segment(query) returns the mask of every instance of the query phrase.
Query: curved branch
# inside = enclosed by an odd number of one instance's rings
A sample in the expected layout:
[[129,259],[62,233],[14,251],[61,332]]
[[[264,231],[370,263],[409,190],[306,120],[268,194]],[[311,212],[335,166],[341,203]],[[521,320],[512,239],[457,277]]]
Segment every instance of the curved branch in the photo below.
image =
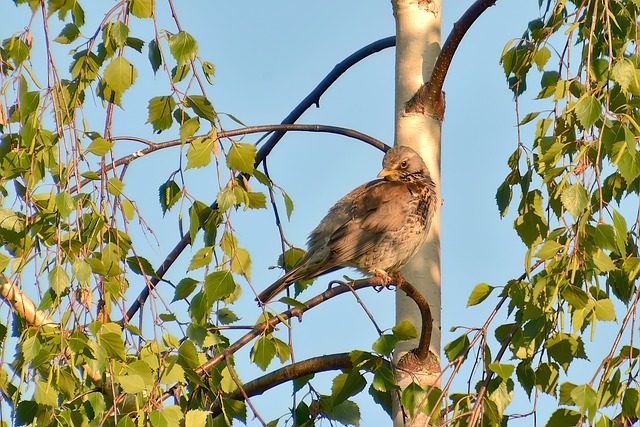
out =
[[[319,105],[319,98],[346,70],[361,60],[381,50],[395,45],[395,35],[377,41],[366,46],[348,57],[337,65],[303,101],[283,120],[282,125],[291,125],[313,104]],[[141,292],[123,317],[118,323],[123,324],[132,318],[146,300],[151,292],[180,254],[191,241],[190,235],[186,234],[177,244],[158,269],[148,285]],[[274,133],[260,149],[256,156],[256,165],[262,162],[284,135],[287,130],[279,130]],[[218,206],[215,202],[211,206]]]
[[433,326],[433,320],[428,301],[425,298],[415,287],[405,280],[400,273],[398,273],[397,284],[397,288],[405,292],[407,296],[413,300],[418,306],[421,316],[422,324],[418,347],[411,352],[417,357],[418,361],[423,363],[427,361],[429,354],[429,350]]
[[[334,370],[349,369],[353,367],[350,355],[349,353],[337,353],[339,354],[325,355],[308,359],[283,367],[242,385],[242,390],[238,389],[224,397],[235,400],[244,400],[243,390],[247,397],[253,397],[291,380],[299,378],[316,373]],[[218,401],[212,408],[212,418],[214,418],[222,412],[221,406]],[[387,361],[383,359],[383,363],[390,365]]]
[[483,12],[495,4],[497,0],[476,0],[465,12],[459,20],[455,22],[452,30],[447,38],[437,59],[429,82],[425,83],[407,103],[405,110],[408,112],[413,112],[424,113],[436,116],[442,120],[444,116],[445,105],[445,101],[442,89],[450,65],[454,55],[460,43],[468,30]]
[[[362,141],[374,147],[386,152],[390,147],[383,142],[375,138],[363,133],[352,129],[334,126],[315,124],[280,124],[278,125],[269,125],[255,126],[225,131],[217,132],[216,136],[219,138],[225,138],[256,133],[279,132],[298,131],[328,133],[341,135]],[[167,141],[160,143],[151,143],[144,139],[134,136],[119,136],[110,138],[113,141],[124,140],[140,142],[148,146],[148,147],[121,158],[102,168],[98,174],[107,172],[119,166],[130,164],[133,160],[162,149],[178,146],[182,144],[181,138]],[[201,135],[188,138],[185,142],[191,142],[198,138],[206,137],[206,135]],[[80,188],[91,181],[87,179],[80,182]],[[265,159],[256,157],[256,167]]]
[[[335,81],[351,67],[360,61],[371,55],[387,48],[395,46],[396,40],[396,36],[391,36],[372,43],[364,47],[352,54],[334,67],[332,71],[324,78],[312,92],[300,102],[282,122],[282,124],[291,124],[298,120],[304,112],[313,105],[319,106],[319,102],[320,98]],[[277,131],[270,137],[260,149],[257,154],[257,161],[262,161],[272,150],[284,135],[286,131]]]

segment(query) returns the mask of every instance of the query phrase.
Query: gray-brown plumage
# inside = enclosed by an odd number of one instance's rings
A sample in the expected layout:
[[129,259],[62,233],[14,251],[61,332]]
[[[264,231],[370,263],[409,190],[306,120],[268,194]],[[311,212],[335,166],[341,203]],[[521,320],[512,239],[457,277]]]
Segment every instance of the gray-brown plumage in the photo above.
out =
[[258,301],[263,304],[267,303],[288,286],[297,281],[310,279],[344,266],[354,267],[366,274],[379,276],[388,281],[390,273],[395,273],[412,258],[426,239],[432,216],[436,208],[437,200],[435,186],[422,159],[412,148],[399,146],[388,151],[383,160],[383,169],[378,176],[383,178],[362,185],[353,190],[335,204],[308,238],[308,252],[297,266],[259,294]]

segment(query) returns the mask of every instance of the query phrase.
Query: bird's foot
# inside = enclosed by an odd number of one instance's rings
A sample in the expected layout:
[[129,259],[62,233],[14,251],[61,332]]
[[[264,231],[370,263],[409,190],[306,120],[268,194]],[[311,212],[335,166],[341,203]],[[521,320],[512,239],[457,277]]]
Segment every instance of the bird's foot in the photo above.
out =
[[382,280],[382,284],[379,286],[375,286],[374,289],[379,292],[386,288],[391,288],[398,285],[400,281],[404,280],[399,272],[394,272],[390,274],[383,270],[379,269],[375,269],[371,271],[374,276]]

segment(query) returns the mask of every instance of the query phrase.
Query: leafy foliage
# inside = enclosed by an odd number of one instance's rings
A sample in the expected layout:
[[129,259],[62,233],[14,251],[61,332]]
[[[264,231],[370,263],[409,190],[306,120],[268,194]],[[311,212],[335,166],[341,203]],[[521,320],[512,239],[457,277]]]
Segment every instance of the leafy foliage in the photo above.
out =
[[[40,7],[57,34],[31,30],[44,23],[34,18],[1,42],[0,165],[0,289],[16,315],[0,326],[4,362],[0,376],[0,390],[13,407],[15,425],[88,425],[100,419],[103,425],[228,425],[247,422],[250,415],[235,366],[237,349],[248,344],[250,361],[264,372],[275,363],[291,364],[293,350],[276,327],[289,319],[265,309],[241,340],[226,330],[241,320],[233,305],[251,285],[252,259],[243,236],[235,232],[233,218],[267,207],[266,190],[274,199],[277,188],[289,218],[294,210],[290,196],[256,168],[258,150],[254,144],[221,137],[220,117],[205,90],[215,79],[215,65],[200,56],[199,42],[175,21],[175,27],[146,33],[135,19],[152,20],[160,28],[154,0],[133,0],[119,4],[96,19],[86,20],[82,1],[19,1],[15,5],[33,11]],[[640,417],[639,368],[640,350],[635,346],[633,328],[640,292],[636,284],[640,271],[636,217],[640,178],[640,102],[640,57],[636,50],[640,2],[633,0],[600,1],[540,0],[542,18],[531,21],[523,36],[508,43],[501,58],[505,76],[518,101],[532,90],[527,81],[539,75],[541,88],[533,94],[542,107],[518,119],[523,130],[531,130],[532,140],[521,140],[507,162],[508,174],[495,195],[500,217],[514,216],[514,229],[527,250],[525,275],[502,286],[480,283],[470,292],[468,308],[500,299],[496,311],[505,310],[506,323],[466,329],[443,348],[448,361],[442,378],[453,379],[464,363],[482,367],[470,376],[468,390],[455,393],[445,380],[440,387],[412,383],[401,391],[396,381],[392,362],[398,343],[419,338],[415,326],[406,321],[380,333],[368,352],[355,350],[342,360],[327,392],[317,391],[311,374],[293,378],[295,392],[302,394],[291,414],[299,425],[313,426],[324,420],[358,427],[362,415],[354,397],[367,393],[389,413],[396,397],[410,417],[425,413],[434,424],[500,426],[510,421],[510,404],[524,392],[537,408],[541,394],[558,404],[545,425],[617,425]],[[172,171],[162,177],[156,208],[164,217],[177,219],[181,245],[162,262],[143,256],[153,236],[146,226],[125,167],[135,159],[172,146],[181,147]],[[128,145],[140,139],[115,135],[114,108],[127,111],[127,102],[151,72],[162,87],[146,101],[148,128],[156,133],[175,131],[180,139],[158,143],[144,141],[146,148],[136,152]],[[202,202],[188,188],[190,174],[210,170],[218,179]],[[573,372],[593,357],[594,340],[607,352],[585,381],[570,381]],[[181,251],[189,252],[188,267],[172,285],[164,274]],[[29,64],[43,51],[52,58],[44,80]],[[300,249],[287,248],[279,264],[289,270],[305,255]],[[171,303],[154,296],[156,286],[175,286]],[[620,322],[617,337],[602,337],[603,322]],[[153,318],[152,326],[131,319],[143,311]],[[297,311],[311,308],[291,298],[282,298]],[[71,55],[59,57],[51,44],[62,45]],[[33,301],[32,311],[14,301]],[[492,355],[492,334],[501,347]],[[255,190],[248,184],[252,176],[258,179]],[[309,282],[296,283],[298,294]],[[85,22],[100,22],[92,29]]]

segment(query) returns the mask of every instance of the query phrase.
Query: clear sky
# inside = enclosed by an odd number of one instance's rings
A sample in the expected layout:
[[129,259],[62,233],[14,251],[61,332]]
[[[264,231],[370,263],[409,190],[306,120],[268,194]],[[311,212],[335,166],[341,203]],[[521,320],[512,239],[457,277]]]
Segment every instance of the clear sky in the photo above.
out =
[[[517,144],[515,105],[498,60],[506,42],[522,35],[528,22],[539,16],[536,0],[499,0],[471,28],[457,52],[445,84],[447,104],[442,139],[442,238],[443,344],[458,336],[448,332],[453,325],[479,326],[493,306],[494,297],[481,307],[465,309],[469,293],[479,281],[499,287],[522,274],[524,247],[512,227],[513,215],[501,220],[493,196],[507,173],[506,160]],[[230,113],[247,125],[278,124],[339,61],[370,42],[395,34],[395,26],[390,1],[363,0],[307,2],[289,0],[249,2],[207,0],[175,3],[182,27],[200,40],[200,55],[216,66],[215,85],[207,92],[217,111]],[[292,218],[283,224],[288,241],[303,248],[307,236],[334,202],[360,183],[373,179],[380,169],[382,154],[363,143],[337,136],[295,133],[286,136],[272,153],[268,165],[273,180],[288,192],[296,205]],[[319,108],[308,111],[298,122],[351,127],[393,145],[394,49],[386,49],[352,68],[322,97]],[[297,360],[321,354],[369,348],[378,335],[366,316],[350,296],[345,295],[306,315],[294,331],[295,355]],[[137,250],[157,266],[178,241],[177,208],[162,218],[157,196],[158,187],[180,166],[177,148],[135,161],[127,173],[125,192],[136,201],[159,242]],[[276,263],[280,245],[271,210],[238,212],[233,218],[240,245],[252,251],[252,285],[259,290],[271,283],[280,273],[268,268]],[[176,128],[156,136],[146,121],[148,97],[169,94],[165,79],[151,78],[145,54],[130,58],[140,68],[141,92],[128,92],[123,97],[123,109],[115,112],[115,134],[135,135],[159,142],[177,137]],[[218,188],[213,167],[185,173],[189,191],[207,203],[213,201]],[[384,329],[394,325],[393,295],[388,290],[379,294],[367,289],[361,296]],[[285,414],[291,390],[285,385],[255,401],[266,420]],[[471,0],[444,1],[443,8],[443,41],[463,11],[471,4]],[[358,398],[364,426],[388,425],[382,412],[366,394]],[[247,290],[238,308],[242,324],[252,324],[260,313]],[[236,356],[242,378],[245,382],[260,374],[259,368],[247,367],[248,348]],[[184,254],[167,276],[175,284],[184,276],[192,251]],[[13,28],[0,28],[2,39],[24,28],[23,22]],[[2,0],[0,9],[14,14],[13,1]],[[171,306],[177,313],[186,313],[187,305],[181,301]],[[121,155],[142,148],[133,145],[117,148]],[[307,296],[329,283],[327,278],[321,278]],[[131,300],[143,284],[132,280]],[[318,384],[325,393],[332,374]],[[168,302],[174,290],[160,287]],[[228,130],[239,126],[231,120],[224,120]],[[528,82],[534,93],[538,82]],[[148,39],[148,33],[136,34],[131,35]],[[160,11],[167,6],[158,0]],[[255,142],[253,135],[244,141]]]

